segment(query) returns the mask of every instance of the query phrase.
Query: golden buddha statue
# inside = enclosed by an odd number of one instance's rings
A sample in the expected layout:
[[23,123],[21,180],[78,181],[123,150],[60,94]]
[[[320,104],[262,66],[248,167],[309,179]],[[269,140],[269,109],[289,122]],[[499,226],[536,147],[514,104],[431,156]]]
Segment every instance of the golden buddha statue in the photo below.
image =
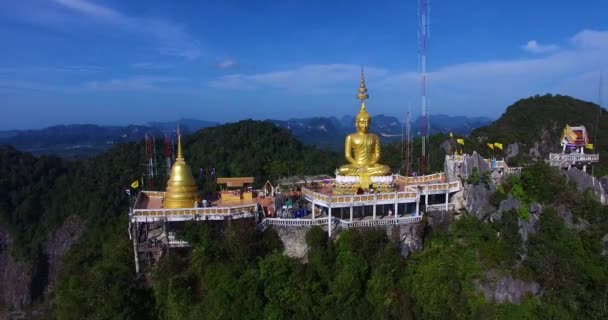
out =
[[366,110],[364,100],[369,99],[362,70],[359,92],[356,96],[361,102],[361,107],[359,112],[356,117],[355,122],[357,132],[348,135],[345,140],[345,158],[350,163],[340,167],[338,170],[339,175],[368,177],[371,176],[383,176],[388,174],[390,170],[388,166],[377,163],[379,162],[381,151],[380,141],[377,135],[369,132],[369,128],[371,123],[371,118],[369,114]]
[[192,208],[199,199],[197,187],[190,168],[185,162],[182,151],[181,138],[181,133],[178,126],[178,138],[177,155],[176,160],[172,167],[170,177],[167,183],[166,192],[163,202],[163,208]]

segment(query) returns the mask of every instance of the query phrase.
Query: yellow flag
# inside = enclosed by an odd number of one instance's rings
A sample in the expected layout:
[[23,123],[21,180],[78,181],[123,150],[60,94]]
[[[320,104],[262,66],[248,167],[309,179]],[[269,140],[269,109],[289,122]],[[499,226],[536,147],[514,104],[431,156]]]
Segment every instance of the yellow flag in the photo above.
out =
[[503,150],[503,144],[501,143],[495,142],[494,145],[495,147],[501,149],[499,150]]
[[593,150],[594,147],[593,144],[587,144],[586,143],[585,148]]
[[136,180],[132,182],[131,187],[131,188],[135,189],[139,187],[139,180]]
[[450,138],[453,138],[453,133],[450,132],[449,134]]
[[457,138],[457,143],[463,145],[464,145],[464,139],[459,138],[458,140]]
[[494,150],[494,145],[491,143],[487,143],[487,145],[490,149]]

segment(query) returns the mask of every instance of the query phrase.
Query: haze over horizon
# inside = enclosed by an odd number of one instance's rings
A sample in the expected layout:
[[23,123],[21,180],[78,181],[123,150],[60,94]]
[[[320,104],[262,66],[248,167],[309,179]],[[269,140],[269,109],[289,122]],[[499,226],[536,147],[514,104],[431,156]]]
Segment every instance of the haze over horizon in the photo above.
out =
[[[370,7],[369,2],[337,1],[329,4],[319,1],[267,1],[263,5],[241,1],[179,2],[147,1],[145,7],[139,3],[122,1],[34,0],[0,3],[0,32],[4,50],[0,51],[0,103],[4,111],[0,121],[0,130],[39,128],[57,124],[86,123],[119,125],[186,118],[223,122],[249,118],[256,119],[354,115],[359,108],[354,96],[358,87],[360,67],[364,66],[370,97],[368,107],[370,114],[401,116],[410,105],[415,117],[419,115],[419,62],[417,46],[417,1],[387,1],[381,6]],[[490,3],[481,1],[433,2],[431,9],[431,36],[428,52],[428,89],[429,113],[434,114],[498,117],[516,100],[537,94],[562,94],[597,103],[600,70],[608,71],[608,2],[597,0],[577,6],[545,0],[533,2],[517,0],[504,3]]]

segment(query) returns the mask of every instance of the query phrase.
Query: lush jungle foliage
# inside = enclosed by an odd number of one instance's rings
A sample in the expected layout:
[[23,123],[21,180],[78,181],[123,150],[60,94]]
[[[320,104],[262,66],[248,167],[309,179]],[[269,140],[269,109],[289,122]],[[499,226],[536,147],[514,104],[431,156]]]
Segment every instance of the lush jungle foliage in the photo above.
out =
[[[281,255],[281,242],[274,231],[258,232],[247,222],[234,222],[230,225],[194,224],[187,226],[186,237],[195,247],[189,252],[174,251],[163,257],[148,281],[134,274],[132,248],[125,229],[129,198],[124,191],[144,170],[143,143],[119,145],[100,157],[67,165],[55,158],[36,158],[3,148],[0,160],[0,221],[14,239],[12,254],[27,262],[41,259],[41,247],[49,232],[71,214],[79,215],[87,226],[79,243],[68,252],[57,284],[52,317],[59,319],[342,319],[568,319],[573,318],[608,319],[608,259],[603,255],[601,238],[608,232],[608,207],[599,205],[589,194],[579,195],[555,172],[541,164],[523,171],[521,179],[509,181],[493,199],[498,202],[510,193],[530,202],[540,202],[544,207],[536,232],[523,241],[519,233],[519,224],[526,223],[519,212],[508,212],[493,223],[479,221],[465,215],[452,224],[425,229],[424,250],[402,259],[396,240],[387,236],[384,230],[348,230],[329,242],[323,229],[313,228],[305,235],[309,248],[306,262]],[[198,176],[197,167],[216,167],[217,175],[252,175],[261,184],[265,179],[288,174],[330,173],[341,161],[342,156],[304,147],[284,132],[264,123],[246,121],[222,127],[207,129],[185,139],[185,155],[202,187],[204,177]],[[497,303],[485,298],[479,287],[490,286],[501,276],[537,282],[543,290],[539,297],[527,296],[521,304]],[[567,227],[562,216],[563,208],[569,209],[576,218],[586,219],[581,229]],[[387,146],[383,163],[397,167],[402,161]],[[430,143],[438,145],[446,137],[436,137]],[[165,185],[160,177],[155,185]]]

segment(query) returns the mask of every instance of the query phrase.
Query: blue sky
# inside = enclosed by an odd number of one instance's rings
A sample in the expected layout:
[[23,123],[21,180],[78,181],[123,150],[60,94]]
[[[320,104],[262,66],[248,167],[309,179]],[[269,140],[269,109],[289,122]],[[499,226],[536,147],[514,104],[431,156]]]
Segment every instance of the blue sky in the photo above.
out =
[[[232,121],[246,118],[263,119],[353,114],[359,111],[355,96],[361,65],[365,68],[370,98],[369,113],[402,116],[410,105],[415,115],[420,109],[417,38],[417,1],[313,1],[266,0],[160,1],[29,0],[0,2],[0,109],[0,129],[38,128],[50,125],[72,123],[125,124],[187,117],[215,121]],[[428,51],[428,100],[430,113],[498,117],[514,100],[536,94],[555,93],[565,94],[597,102],[600,69],[608,71],[608,1],[590,0],[583,5],[573,1],[466,1],[432,1],[431,6],[431,36]]]

